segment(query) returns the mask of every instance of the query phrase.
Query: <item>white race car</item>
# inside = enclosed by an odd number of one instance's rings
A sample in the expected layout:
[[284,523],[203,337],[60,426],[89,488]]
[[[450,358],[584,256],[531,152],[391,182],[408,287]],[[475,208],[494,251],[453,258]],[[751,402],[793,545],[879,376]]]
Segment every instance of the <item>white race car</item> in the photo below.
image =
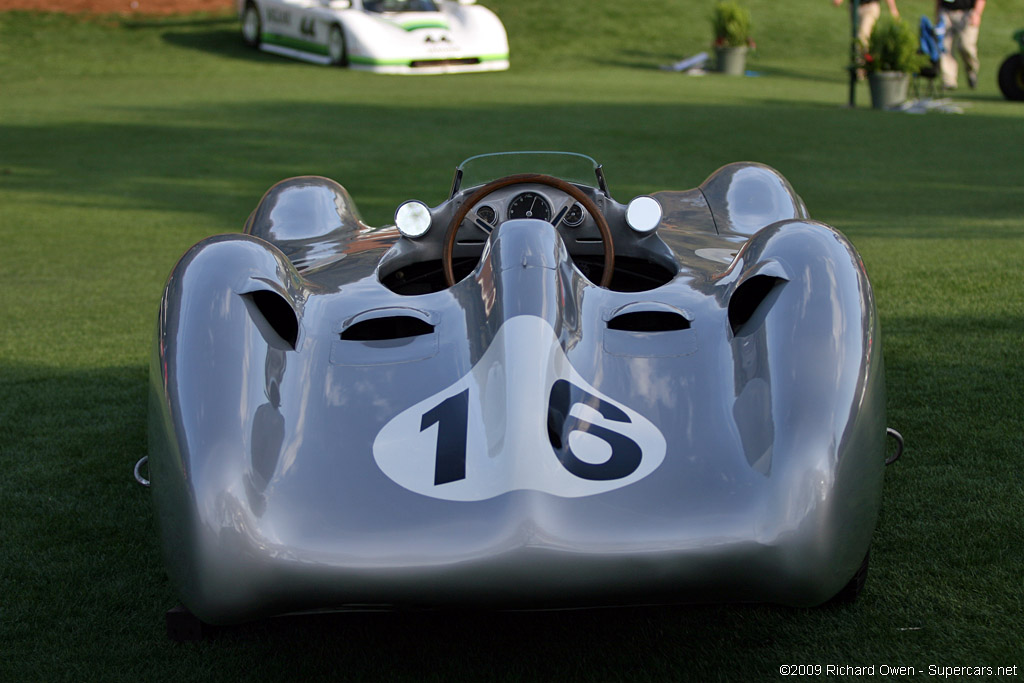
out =
[[493,12],[471,0],[238,0],[242,36],[246,44],[270,52],[322,64],[328,64],[384,73],[403,74],[422,73],[426,74],[506,70],[509,66],[509,50],[505,27]]

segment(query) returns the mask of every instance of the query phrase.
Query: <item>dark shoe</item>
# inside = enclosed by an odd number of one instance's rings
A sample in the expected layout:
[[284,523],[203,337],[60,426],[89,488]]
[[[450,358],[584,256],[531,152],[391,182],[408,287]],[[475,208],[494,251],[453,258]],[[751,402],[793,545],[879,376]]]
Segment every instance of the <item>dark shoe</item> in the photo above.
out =
[[977,83],[977,74],[968,74],[967,78],[969,86],[972,90],[976,89]]

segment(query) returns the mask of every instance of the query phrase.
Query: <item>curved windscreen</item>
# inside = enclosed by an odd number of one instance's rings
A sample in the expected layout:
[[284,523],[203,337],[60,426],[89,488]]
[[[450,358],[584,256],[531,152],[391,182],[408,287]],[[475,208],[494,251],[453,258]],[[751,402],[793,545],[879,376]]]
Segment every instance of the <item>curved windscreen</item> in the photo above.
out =
[[522,173],[537,173],[550,175],[575,184],[604,189],[600,173],[601,166],[591,157],[581,154],[566,152],[538,151],[527,151],[523,152],[505,152],[479,155],[468,158],[457,167],[455,181],[453,185],[453,195],[461,188],[476,187],[499,178]]
[[364,0],[363,5],[363,9],[367,11],[379,13],[392,12],[434,12],[439,11],[437,6],[433,0]]

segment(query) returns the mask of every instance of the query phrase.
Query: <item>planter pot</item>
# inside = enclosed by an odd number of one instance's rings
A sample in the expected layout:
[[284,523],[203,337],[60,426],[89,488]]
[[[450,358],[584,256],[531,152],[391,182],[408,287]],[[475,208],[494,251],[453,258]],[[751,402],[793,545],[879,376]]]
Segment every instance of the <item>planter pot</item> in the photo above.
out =
[[872,106],[876,109],[891,109],[899,107],[906,101],[909,81],[909,74],[897,71],[886,71],[882,72],[869,72],[868,79],[871,96]]
[[747,46],[740,46],[736,47],[715,47],[717,71],[723,74],[741,76],[745,74],[745,59],[748,48]]

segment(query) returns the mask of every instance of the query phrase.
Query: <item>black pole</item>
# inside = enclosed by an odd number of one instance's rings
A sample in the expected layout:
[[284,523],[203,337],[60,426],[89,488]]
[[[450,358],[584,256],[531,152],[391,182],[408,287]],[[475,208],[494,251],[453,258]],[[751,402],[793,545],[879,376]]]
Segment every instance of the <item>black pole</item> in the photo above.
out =
[[849,96],[848,107],[853,108],[856,106],[855,101],[855,97],[857,77],[857,66],[858,52],[857,35],[859,26],[858,17],[858,7],[861,0],[849,0],[851,19],[851,46],[849,76]]

